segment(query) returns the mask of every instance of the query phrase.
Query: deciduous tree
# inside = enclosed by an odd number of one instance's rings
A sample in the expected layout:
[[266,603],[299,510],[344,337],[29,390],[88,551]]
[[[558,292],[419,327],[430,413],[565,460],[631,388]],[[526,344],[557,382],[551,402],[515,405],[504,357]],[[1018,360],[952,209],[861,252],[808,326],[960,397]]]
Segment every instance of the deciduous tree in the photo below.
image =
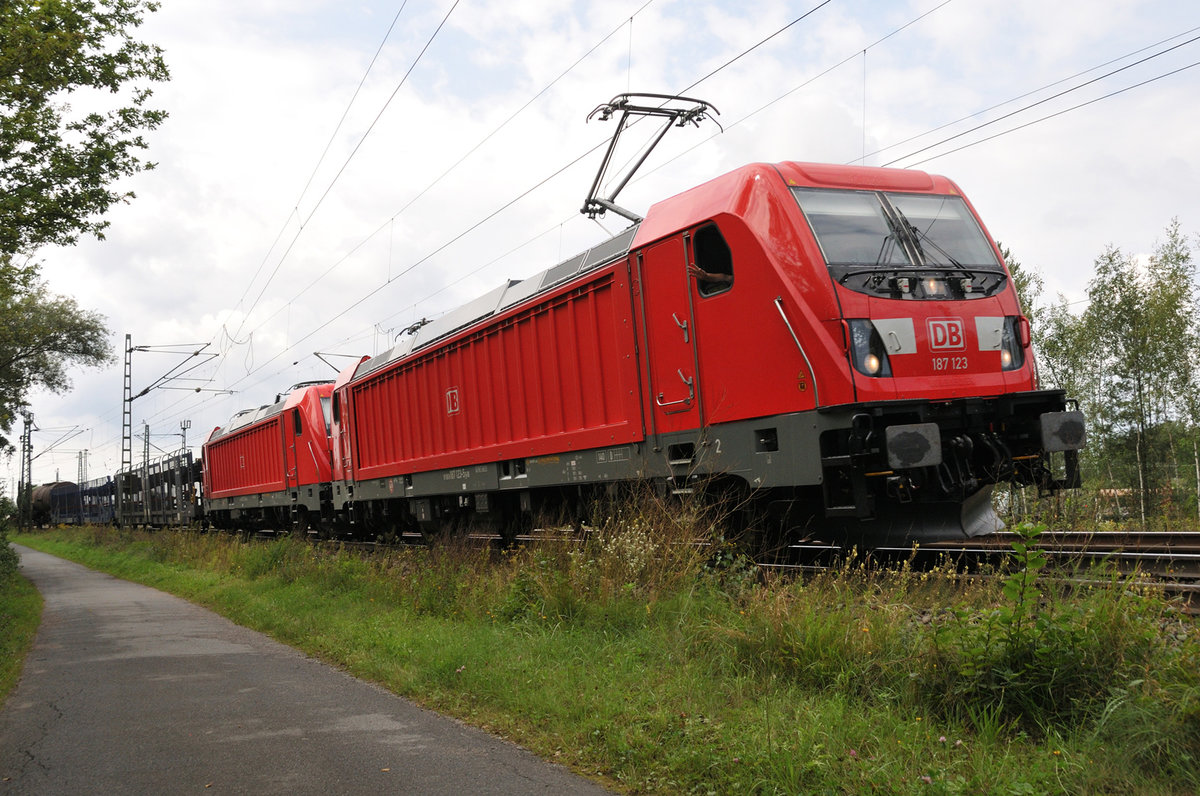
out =
[[8,257],[0,256],[0,449],[12,449],[7,437],[30,390],[40,387],[58,393],[70,387],[68,368],[75,366],[97,366],[112,360],[112,351],[103,317],[96,313],[84,310],[71,298],[53,294],[41,280],[35,267],[15,265]]
[[112,356],[103,317],[79,307],[73,299],[53,293],[42,280],[33,258],[41,246],[73,244],[83,235],[101,236],[107,225],[104,215],[113,204],[133,198],[133,192],[113,187],[119,179],[153,167],[141,157],[148,144],[142,136],[165,120],[166,112],[148,107],[152,84],[169,78],[160,48],[133,38],[145,15],[158,9],[156,0],[0,0],[0,449],[12,447],[7,437],[30,389],[64,390],[69,386],[68,368],[104,364]]
[[108,223],[102,216],[113,204],[132,198],[133,192],[112,187],[117,179],[153,167],[140,156],[147,146],[142,134],[157,127],[166,117],[165,111],[147,108],[152,83],[169,78],[160,48],[134,40],[132,33],[159,4],[150,0],[5,0],[0,3],[0,221],[0,255],[27,256],[46,244],[71,244],[84,234],[101,235]]

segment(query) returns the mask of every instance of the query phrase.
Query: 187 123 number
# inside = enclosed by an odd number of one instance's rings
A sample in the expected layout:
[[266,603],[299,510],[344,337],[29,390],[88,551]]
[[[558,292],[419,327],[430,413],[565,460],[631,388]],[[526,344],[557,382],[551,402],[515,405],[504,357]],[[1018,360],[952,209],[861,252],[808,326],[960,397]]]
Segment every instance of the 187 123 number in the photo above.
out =
[[951,371],[960,371],[968,369],[968,358],[964,356],[954,356],[950,357],[937,357],[931,358],[934,372]]

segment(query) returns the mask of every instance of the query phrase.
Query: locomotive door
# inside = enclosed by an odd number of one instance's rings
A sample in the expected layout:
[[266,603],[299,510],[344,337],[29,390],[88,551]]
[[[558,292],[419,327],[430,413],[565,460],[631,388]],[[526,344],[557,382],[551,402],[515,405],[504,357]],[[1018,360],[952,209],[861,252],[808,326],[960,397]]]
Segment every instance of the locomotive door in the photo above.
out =
[[695,429],[701,425],[695,342],[696,338],[684,241],[680,236],[646,248],[639,257],[639,269],[642,319],[646,338],[646,355],[654,429],[658,433]]

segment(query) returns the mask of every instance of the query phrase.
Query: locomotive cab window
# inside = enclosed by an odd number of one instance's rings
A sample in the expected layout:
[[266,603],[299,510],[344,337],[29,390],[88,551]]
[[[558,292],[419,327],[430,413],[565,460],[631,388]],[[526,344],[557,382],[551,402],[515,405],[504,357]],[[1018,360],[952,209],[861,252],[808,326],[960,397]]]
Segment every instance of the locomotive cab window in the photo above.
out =
[[852,291],[898,299],[963,300],[992,296],[1006,285],[1006,277],[987,237],[961,196],[876,191],[793,187],[792,192],[800,206],[834,280]]
[[701,296],[709,296],[727,291],[732,287],[734,278],[731,251],[716,224],[710,224],[695,231],[693,238],[693,265],[690,271],[696,279],[698,291]]
[[303,428],[301,416],[299,409],[293,409],[292,415],[293,423],[294,436],[301,436],[303,433]]

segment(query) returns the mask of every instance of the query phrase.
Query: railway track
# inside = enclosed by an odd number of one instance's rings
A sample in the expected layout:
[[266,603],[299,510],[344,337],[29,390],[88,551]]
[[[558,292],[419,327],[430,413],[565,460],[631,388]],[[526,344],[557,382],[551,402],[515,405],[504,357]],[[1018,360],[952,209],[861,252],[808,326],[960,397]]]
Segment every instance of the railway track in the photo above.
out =
[[[1121,576],[1136,576],[1181,598],[1187,613],[1200,616],[1200,533],[1156,532],[1093,532],[1045,531],[1034,545],[1048,556],[1052,568],[1043,576],[1083,584],[1100,582],[1092,570],[1105,564]],[[802,575],[828,570],[855,556],[880,567],[895,566],[907,560],[914,569],[926,569],[950,561],[967,577],[1001,577],[995,572],[1013,553],[1012,543],[1023,540],[1018,533],[1002,532],[961,542],[944,541],[911,546],[878,547],[866,552],[827,543],[796,543],[767,560],[755,562],[760,569]],[[588,530],[581,533],[566,529],[538,529],[515,537],[518,544],[575,543],[585,540]],[[371,541],[338,541],[329,543],[366,551],[399,545],[423,545],[427,541],[418,534],[404,534],[388,544]],[[474,533],[463,536],[468,544],[491,545],[499,543],[498,535]]]
[[[1180,597],[1188,614],[1200,615],[1200,534],[1172,532],[1101,532],[1045,531],[1032,546],[1046,554],[1052,569],[1046,576],[1085,584],[1099,582],[1093,573],[1097,567],[1106,566],[1119,575],[1139,577],[1148,584],[1163,588],[1166,593]],[[1000,564],[1013,553],[1012,543],[1023,541],[1021,535],[1011,532],[1001,532],[963,542],[942,541],[909,548],[879,548],[871,552],[882,560],[912,560],[914,566],[927,566],[948,560],[954,562],[967,573],[978,573],[990,566]]]

